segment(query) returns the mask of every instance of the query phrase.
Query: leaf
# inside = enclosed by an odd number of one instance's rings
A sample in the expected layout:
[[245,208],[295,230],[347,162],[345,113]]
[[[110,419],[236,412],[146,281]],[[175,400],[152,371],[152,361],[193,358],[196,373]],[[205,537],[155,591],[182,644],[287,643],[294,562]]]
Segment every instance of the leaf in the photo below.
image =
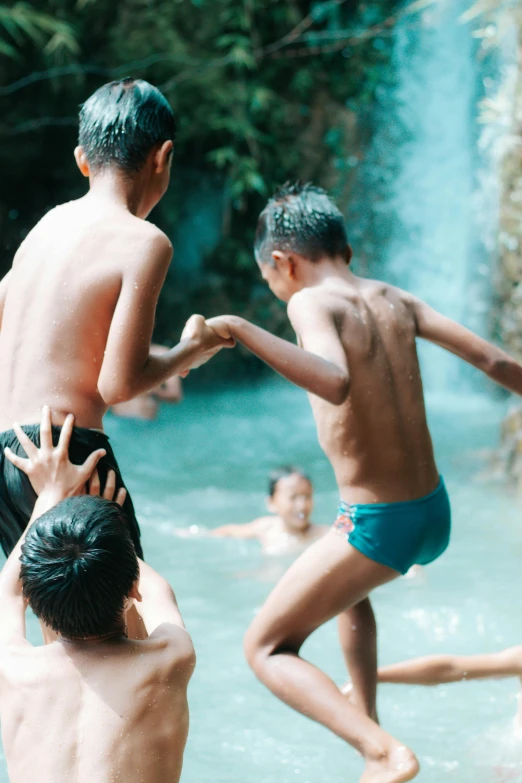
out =
[[78,44],[74,37],[58,32],[53,35],[46,45],[43,51],[47,56],[54,55],[63,51],[65,51],[71,55],[77,55],[81,52]]
[[[42,50],[50,46],[48,53],[66,49],[72,54],[78,54],[79,48],[73,27],[69,24],[50,15],[37,10],[26,2],[19,2],[11,7],[0,5],[0,25],[17,46],[21,47],[26,39]],[[2,51],[12,57],[14,49],[3,37],[0,41],[2,45]]]
[[20,59],[20,55],[15,48],[6,42],[0,39],[0,54],[8,57],[12,59]]

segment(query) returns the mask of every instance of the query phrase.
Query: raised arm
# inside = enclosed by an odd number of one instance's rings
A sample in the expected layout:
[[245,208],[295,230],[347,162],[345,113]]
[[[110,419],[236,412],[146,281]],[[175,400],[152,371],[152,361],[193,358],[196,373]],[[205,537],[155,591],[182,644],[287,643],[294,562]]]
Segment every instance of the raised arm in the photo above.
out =
[[229,524],[221,526],[210,531],[209,535],[215,537],[223,537],[246,540],[258,539],[272,522],[272,518],[263,517],[244,524]]
[[177,346],[158,355],[150,351],[150,347],[157,303],[171,259],[172,249],[167,237],[158,231],[152,235],[145,247],[140,247],[140,257],[130,259],[128,268],[122,278],[121,289],[110,327],[105,354],[98,381],[98,390],[108,406],[131,399],[139,394],[152,390],[173,375],[184,373],[204,351],[224,344],[205,324],[202,316],[192,318],[192,329],[187,330],[184,337]]
[[185,627],[179,611],[174,593],[169,583],[150,566],[144,562],[139,560],[140,574],[139,591],[142,599],[136,608],[144,623],[148,636],[171,631],[173,627],[184,629]]
[[418,336],[436,344],[454,354],[480,370],[497,383],[517,394],[522,395],[522,366],[503,351],[466,328],[436,311],[428,305],[420,300],[412,298],[417,327]]
[[208,325],[226,335],[222,328],[229,328],[231,335],[286,379],[309,392],[335,405],[340,405],[346,400],[349,390],[349,372],[345,353],[332,317],[327,310],[319,306],[312,297],[304,297],[302,292],[293,296],[288,308],[289,317],[298,337],[300,346],[295,345],[272,334],[240,317],[228,316],[207,320]]
[[58,445],[54,447],[52,443],[51,417],[49,407],[43,407],[40,432],[41,444],[39,449],[33,444],[18,425],[14,425],[16,433],[29,459],[18,457],[9,449],[5,450],[6,457],[16,466],[28,475],[38,496],[29,524],[10,555],[0,574],[0,644],[16,643],[25,643],[25,605],[20,578],[20,556],[27,531],[34,521],[61,501],[83,489],[94,470],[99,459],[105,454],[105,450],[98,450],[90,455],[84,464],[79,466],[71,464],[68,459],[68,448],[73,427],[74,418],[69,415],[63,425]]

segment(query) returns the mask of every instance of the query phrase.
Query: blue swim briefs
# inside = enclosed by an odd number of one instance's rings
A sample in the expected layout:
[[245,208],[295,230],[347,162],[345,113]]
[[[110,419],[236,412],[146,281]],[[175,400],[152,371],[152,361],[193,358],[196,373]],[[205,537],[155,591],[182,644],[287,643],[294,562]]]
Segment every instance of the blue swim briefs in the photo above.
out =
[[451,512],[448,494],[442,476],[435,491],[419,499],[403,502],[367,504],[351,504],[341,501],[338,516],[333,527],[341,533],[346,535],[349,543],[367,557],[404,574],[415,564],[425,565],[434,561],[444,552],[449,543],[451,527]]

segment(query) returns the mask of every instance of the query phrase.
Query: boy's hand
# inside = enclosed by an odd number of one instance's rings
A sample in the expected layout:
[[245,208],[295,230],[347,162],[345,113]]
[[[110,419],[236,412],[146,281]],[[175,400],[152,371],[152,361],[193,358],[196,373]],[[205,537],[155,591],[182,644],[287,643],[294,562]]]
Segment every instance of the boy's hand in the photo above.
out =
[[[68,450],[74,423],[74,415],[68,414],[62,428],[58,445],[54,447],[52,441],[52,426],[50,408],[44,405],[40,427],[40,448],[36,447],[17,423],[13,425],[16,434],[27,455],[27,459],[14,454],[9,448],[5,448],[5,455],[9,461],[28,476],[35,491],[40,496],[45,495],[56,504],[67,497],[84,493],[88,482],[95,470],[97,463],[106,453],[103,448],[91,453],[83,465],[74,465],[69,461]],[[91,493],[99,495],[99,480],[98,490]]]
[[206,325],[219,335],[222,340],[232,341],[232,345],[235,345],[235,338],[231,327],[230,316],[218,316],[206,320]]
[[[230,333],[223,336],[207,324],[203,316],[199,315],[193,315],[188,319],[180,339],[189,339],[198,345],[198,357],[192,361],[189,369],[194,369],[202,365],[208,361],[225,346],[230,348],[235,346],[235,340]],[[181,373],[182,377],[188,374],[188,369],[185,373]]]

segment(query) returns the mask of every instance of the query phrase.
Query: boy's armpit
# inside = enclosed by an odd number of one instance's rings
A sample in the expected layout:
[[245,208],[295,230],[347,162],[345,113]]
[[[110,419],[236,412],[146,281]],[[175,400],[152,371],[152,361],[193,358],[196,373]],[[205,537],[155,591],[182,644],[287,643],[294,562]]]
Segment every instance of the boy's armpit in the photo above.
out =
[[321,302],[316,294],[303,290],[293,296],[288,305],[288,316],[297,336],[299,344],[304,349],[333,363],[343,370],[348,371],[348,362],[345,349],[342,342],[334,314],[326,305]]

